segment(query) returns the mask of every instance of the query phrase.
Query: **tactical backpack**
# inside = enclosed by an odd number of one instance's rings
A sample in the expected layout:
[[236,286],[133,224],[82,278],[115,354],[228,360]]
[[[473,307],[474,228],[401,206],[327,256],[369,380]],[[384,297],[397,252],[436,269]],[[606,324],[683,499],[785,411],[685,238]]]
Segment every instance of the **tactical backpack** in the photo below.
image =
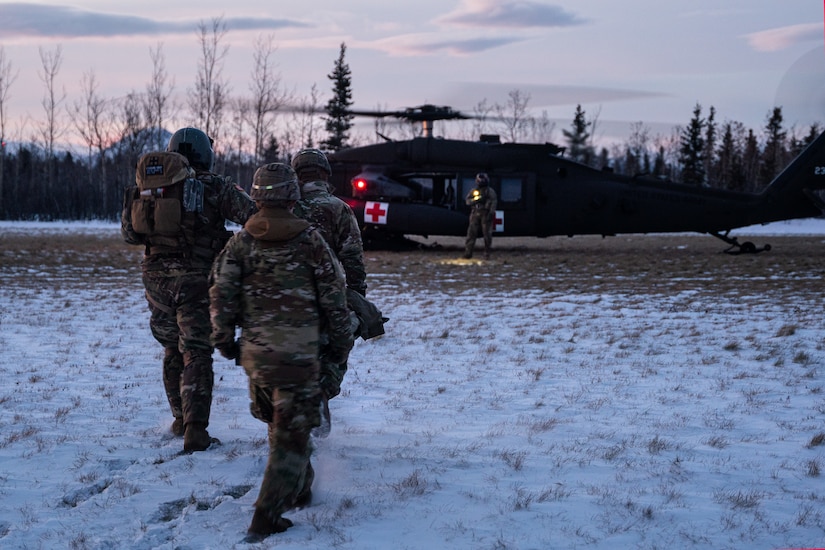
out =
[[143,155],[139,160],[136,171],[137,192],[132,197],[130,221],[135,232],[144,236],[153,249],[172,252],[185,250],[193,245],[195,239],[192,217],[203,211],[204,191],[202,182],[195,178],[195,173],[185,156],[174,152],[154,152]]

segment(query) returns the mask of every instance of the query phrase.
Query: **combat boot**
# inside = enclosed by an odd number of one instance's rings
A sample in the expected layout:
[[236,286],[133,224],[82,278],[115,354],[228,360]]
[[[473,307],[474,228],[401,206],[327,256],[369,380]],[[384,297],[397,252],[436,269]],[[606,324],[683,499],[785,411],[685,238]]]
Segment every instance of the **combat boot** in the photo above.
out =
[[331,431],[331,416],[329,406],[329,400],[325,392],[321,392],[321,401],[319,407],[320,411],[320,425],[312,430],[312,435],[319,438],[327,438]]
[[170,429],[173,435],[177,437],[184,436],[185,432],[185,426],[182,417],[176,417],[172,424]]
[[312,492],[310,488],[307,488],[300,493],[295,499],[293,504],[295,509],[301,509],[309,507],[312,503]]
[[292,521],[286,518],[279,516],[273,520],[266,511],[260,508],[256,508],[250,525],[247,532],[247,536],[244,540],[249,543],[260,542],[268,536],[272,534],[283,532],[294,525]]
[[212,441],[206,429],[206,424],[200,423],[190,423],[186,425],[184,436],[184,452],[190,453],[198,451],[204,451],[209,447]]
[[310,462],[308,463],[307,470],[305,475],[303,487],[296,497],[293,504],[294,508],[300,509],[305,508],[310,506],[312,502],[312,493],[311,488],[315,477],[314,470]]

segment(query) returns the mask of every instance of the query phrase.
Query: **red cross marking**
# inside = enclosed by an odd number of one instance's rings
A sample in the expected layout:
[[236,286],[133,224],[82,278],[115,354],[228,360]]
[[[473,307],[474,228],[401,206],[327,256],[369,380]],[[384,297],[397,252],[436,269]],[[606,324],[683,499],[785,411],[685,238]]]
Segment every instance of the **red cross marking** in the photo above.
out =
[[388,203],[372,202],[367,202],[365,206],[365,222],[376,224],[386,224],[386,218],[388,211]]
[[504,231],[504,212],[500,210],[496,210],[493,223],[493,231],[502,232]]

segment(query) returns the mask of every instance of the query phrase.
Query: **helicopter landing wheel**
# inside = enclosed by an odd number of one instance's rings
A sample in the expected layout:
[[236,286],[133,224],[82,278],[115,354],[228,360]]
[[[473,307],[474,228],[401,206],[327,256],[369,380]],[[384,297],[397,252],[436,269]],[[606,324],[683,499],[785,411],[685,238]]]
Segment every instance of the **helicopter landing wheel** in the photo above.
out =
[[748,241],[743,243],[742,243],[740,247],[740,252],[743,253],[755,253],[756,251],[756,247],[753,242]]

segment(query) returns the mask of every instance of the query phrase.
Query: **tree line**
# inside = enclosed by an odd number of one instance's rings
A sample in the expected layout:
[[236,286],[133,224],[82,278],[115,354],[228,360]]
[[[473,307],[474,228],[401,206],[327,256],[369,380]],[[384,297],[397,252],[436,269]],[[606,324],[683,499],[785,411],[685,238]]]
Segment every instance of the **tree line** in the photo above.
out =
[[[229,175],[248,189],[256,167],[269,162],[288,161],[292,152],[306,146],[335,151],[387,137],[415,137],[421,129],[413,124],[392,125],[385,117],[374,120],[374,135],[356,135],[353,130],[351,72],[346,61],[346,44],[342,44],[328,78],[332,83],[331,97],[323,106],[316,85],[303,98],[288,92],[275,68],[276,45],[273,36],[259,36],[253,43],[253,63],[246,92],[231,90],[222,70],[229,50],[223,18],[200,22],[195,32],[200,54],[193,85],[186,89],[184,106],[175,101],[176,80],[167,70],[162,42],[149,49],[151,72],[145,87],[118,98],[102,97],[94,69],[83,73],[72,101],[58,84],[63,58],[62,48],[40,49],[39,78],[43,86],[41,119],[21,121],[10,135],[9,104],[18,72],[0,44],[0,220],[59,220],[118,219],[124,187],[132,183],[138,158],[146,152],[164,149],[172,131],[182,126],[199,127],[216,140],[216,172]],[[654,136],[642,122],[633,125],[627,141],[607,147],[596,146],[599,124],[598,115],[589,118],[579,104],[569,129],[561,130],[567,158],[624,174],[647,174],[693,185],[711,185],[738,191],[759,191],[821,131],[816,123],[801,133],[783,127],[781,107],[775,107],[758,133],[737,122],[717,122],[713,106],[705,117],[698,103],[689,122],[669,136]],[[479,102],[468,121],[452,121],[443,134],[460,139],[477,139],[483,133],[498,133],[504,141],[551,142],[556,127],[545,112],[538,116],[530,114],[528,94],[513,89],[504,104]],[[64,145],[71,136],[83,146],[69,151]]]
[[[43,86],[40,119],[25,118],[12,131],[8,113],[14,84],[19,72],[0,43],[0,219],[29,220],[117,219],[124,188],[134,182],[137,160],[146,152],[164,150],[172,131],[184,126],[199,127],[215,140],[216,172],[229,175],[248,189],[255,169],[264,163],[289,160],[289,153],[302,147],[319,146],[334,150],[349,146],[351,93],[349,68],[344,57],[346,49],[343,43],[333,71],[328,77],[334,81],[333,97],[322,107],[315,85],[306,97],[297,98],[285,88],[275,65],[276,44],[272,35],[261,35],[253,41],[252,69],[246,91],[231,90],[223,71],[229,47],[226,41],[227,29],[222,17],[200,22],[195,33],[200,53],[193,85],[185,89],[186,104],[177,103],[175,77],[168,72],[162,42],[149,49],[152,71],[144,90],[133,90],[118,99],[101,95],[99,79],[93,69],[82,74],[72,101],[58,82],[64,54],[60,45],[52,49],[41,48],[38,76]],[[82,147],[69,147],[64,144],[79,141]],[[329,135],[321,135],[325,126]]]
[[822,129],[817,121],[803,130],[784,128],[782,107],[774,107],[767,116],[765,126],[757,132],[736,121],[717,122],[715,108],[711,106],[706,117],[700,104],[696,104],[690,120],[685,126],[675,128],[672,135],[651,137],[649,129],[640,122],[632,126],[630,135],[624,144],[613,147],[611,152],[604,148],[598,153],[590,140],[597,120],[588,120],[583,110],[578,105],[570,130],[563,130],[570,157],[580,162],[599,167],[609,167],[620,173],[631,175],[649,175],[681,183],[744,192],[760,192],[808,145],[821,133]]

